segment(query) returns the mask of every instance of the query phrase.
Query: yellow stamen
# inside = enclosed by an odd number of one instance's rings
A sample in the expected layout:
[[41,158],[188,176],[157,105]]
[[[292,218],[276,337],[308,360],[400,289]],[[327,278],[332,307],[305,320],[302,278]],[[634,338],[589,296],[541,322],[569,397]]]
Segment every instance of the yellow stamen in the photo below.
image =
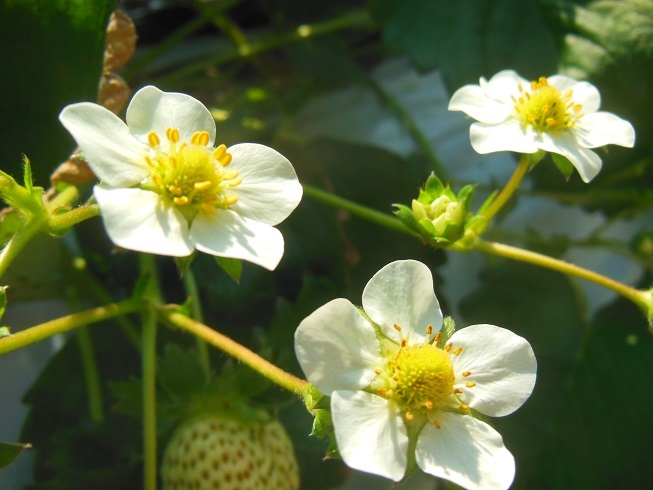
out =
[[229,187],[235,187],[242,183],[243,179],[239,177],[239,178],[234,179],[232,180],[228,183]]
[[467,388],[471,388],[475,386],[477,384],[474,382],[466,382],[466,386]]
[[451,351],[453,344],[451,343],[449,343],[445,345],[444,350],[448,352]]
[[426,334],[430,336],[432,333],[433,329],[432,325],[428,325],[426,329]]
[[463,350],[463,348],[461,347],[456,348],[453,352],[454,352],[454,355],[459,356]]
[[223,197],[223,204],[227,205],[228,206],[235,204],[238,200],[238,196],[234,194],[228,194]]
[[200,191],[202,191],[210,188],[212,184],[211,181],[201,181],[203,182],[198,182],[194,183],[194,189]]
[[459,410],[465,411],[469,410],[469,406],[468,406],[465,404],[461,404],[459,408],[461,409]]
[[436,420],[433,420],[433,424],[435,425],[437,429],[440,429],[441,427],[440,423]]
[[180,139],[180,137],[178,129],[174,128],[167,128],[166,131],[166,136],[168,140],[172,143],[178,143]]
[[174,204],[179,205],[183,205],[188,204],[189,200],[188,199],[186,196],[182,196],[178,197],[174,197],[173,200]]
[[436,333],[436,334],[434,339],[436,343],[440,341],[442,337],[442,333],[440,332]]
[[154,131],[150,131],[147,136],[149,146],[153,148],[157,147],[160,143],[160,140],[158,136]]
[[399,326],[399,325],[395,323],[393,326],[395,330],[400,331],[402,330],[401,326]]
[[470,375],[472,374],[471,371],[466,371],[461,374],[465,377],[471,376]]

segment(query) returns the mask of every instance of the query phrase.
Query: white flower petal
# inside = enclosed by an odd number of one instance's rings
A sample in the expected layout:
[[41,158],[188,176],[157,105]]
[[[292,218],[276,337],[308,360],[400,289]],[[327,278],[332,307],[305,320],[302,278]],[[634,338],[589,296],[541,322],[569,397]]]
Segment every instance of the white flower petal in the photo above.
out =
[[416,458],[418,466],[427,473],[448,480],[469,490],[508,489],[513,481],[515,473],[515,463],[512,454],[505,448],[501,435],[487,424],[467,415],[442,412],[438,417],[441,428],[437,428],[432,424],[427,424],[419,435],[416,448]]
[[94,195],[102,212],[102,216],[108,235],[115,244],[126,249],[162,255],[177,256],[188,256],[194,248],[188,237],[188,228],[186,218],[173,206],[165,205],[156,193],[135,188],[134,189],[122,188],[117,189],[95,186]]
[[358,309],[345,299],[340,298],[332,301],[319,308],[301,322],[295,333],[295,353],[303,370],[309,381],[321,392],[329,396],[334,390],[357,390],[368,386],[376,376],[375,369],[382,367],[383,361],[380,355],[380,345],[374,330]]
[[294,169],[290,162],[282,155],[271,148],[257,144],[246,143],[233,146],[228,149],[234,159],[228,168],[238,170],[239,176],[243,179],[241,184],[233,188],[233,192],[239,195],[239,200],[231,208],[241,215],[271,225],[275,225],[287,218],[301,200],[303,189],[299,183]]
[[[469,326],[454,333],[450,340],[454,348],[463,347],[459,356],[452,355],[455,377],[454,387],[463,391],[460,397],[466,404],[484,414],[492,417],[508,415],[520,407],[531,394],[535,383],[537,366],[533,351],[529,343],[523,338],[506,329],[492,325],[483,324]],[[469,382],[477,383],[471,389],[465,385]],[[466,377],[461,374],[467,371],[472,373]]]
[[215,122],[208,109],[198,100],[186,94],[164,92],[153,86],[146,86],[137,92],[130,103],[126,115],[126,120],[130,130],[142,142],[147,143],[147,136],[150,131],[155,131],[164,142],[167,128],[178,128],[180,135],[180,140],[186,142],[195,131],[207,131],[209,135],[209,146],[213,145],[216,132]]
[[85,157],[95,174],[108,185],[117,187],[130,186],[138,183],[150,173],[145,160],[148,149],[130,134],[127,126],[118,117],[102,106],[91,103],[84,102],[70,105],[64,108],[59,117],[65,128],[70,132],[77,143],[81,148]]
[[578,104],[582,105],[582,112],[586,114],[595,112],[599,109],[601,102],[601,98],[600,93],[596,87],[587,82],[579,82],[569,77],[562,75],[555,75],[548,79],[550,85],[557,89],[564,95],[568,90],[572,90],[572,95],[571,100],[574,104]]
[[[400,343],[403,337],[407,339],[409,345],[420,344],[428,340],[425,329],[431,324],[433,328],[433,335],[439,331],[443,319],[439,304],[434,292],[432,275],[428,267],[420,262],[412,260],[394,261],[385,266],[370,279],[363,292],[362,299],[363,309],[370,318],[382,328],[384,334],[395,342]],[[401,333],[394,328],[395,323],[402,328]]]
[[491,125],[480,123],[474,123],[470,128],[470,138],[471,144],[475,151],[481,154],[490,153],[500,151],[512,151],[522,153],[535,153],[539,149],[534,131],[522,129],[521,123],[516,119],[508,119],[503,123],[496,125]]
[[576,122],[573,131],[579,143],[586,148],[593,148],[611,144],[632,148],[635,143],[635,131],[631,123],[611,113],[605,112],[596,112],[598,113],[586,114]]
[[344,462],[351,468],[385,477],[397,481],[402,479],[406,471],[408,440],[407,431],[399,411],[393,408],[389,402],[382,397],[361,391],[336,391],[332,394],[331,403],[332,416],[338,448]]
[[198,250],[217,256],[228,257],[245,260],[261,266],[269,270],[274,270],[283,256],[284,248],[284,242],[282,234],[275,228],[266,224],[241,216],[231,210],[218,210],[211,214],[200,213],[194,218],[190,231],[190,237]]
[[542,133],[542,139],[540,146],[543,150],[564,155],[571,162],[578,172],[584,182],[590,182],[599,172],[602,166],[602,160],[595,152],[580,145],[572,134],[565,132],[559,132],[554,134]]
[[503,70],[494,75],[483,87],[487,96],[497,101],[502,101],[512,109],[513,103],[512,97],[518,98],[520,93],[520,85],[523,90],[528,90],[530,86],[530,82],[520,76],[514,70]]
[[511,115],[512,111],[512,107],[505,103],[488,98],[483,89],[477,85],[467,85],[455,91],[449,103],[448,110],[453,111],[461,111],[473,118],[482,122],[495,124],[503,121]]

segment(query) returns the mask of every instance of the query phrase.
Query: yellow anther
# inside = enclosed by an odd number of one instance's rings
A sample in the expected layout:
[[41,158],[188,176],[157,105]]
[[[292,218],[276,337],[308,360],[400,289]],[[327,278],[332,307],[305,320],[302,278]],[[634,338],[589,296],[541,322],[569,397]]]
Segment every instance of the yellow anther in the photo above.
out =
[[204,196],[203,200],[208,203],[209,202],[214,201],[218,199],[218,196],[214,194],[209,194],[205,196]]
[[173,185],[169,185],[168,188],[169,191],[177,196],[179,196],[183,193],[182,189],[177,186]]
[[238,196],[234,194],[228,194],[223,197],[223,204],[229,206],[235,204],[238,200]]
[[213,182],[209,181],[201,181],[203,182],[198,182],[194,183],[194,189],[200,191],[206,190],[210,188]]
[[379,369],[375,369],[374,372],[378,375],[379,375],[383,372]]
[[150,131],[147,136],[149,146],[153,148],[158,146],[160,143],[160,139],[155,131]]
[[232,180],[228,183],[229,187],[235,187],[242,183],[243,179],[239,177],[239,178],[234,179]]
[[451,351],[453,344],[451,343],[449,343],[445,345],[444,350],[448,352]]
[[162,179],[160,175],[158,174],[152,174],[152,179],[156,185],[160,187],[162,184]]
[[201,203],[200,206],[201,210],[207,213],[211,213],[215,211],[215,207],[211,205],[206,203]]
[[393,326],[395,330],[400,331],[402,330],[401,326],[395,323]]
[[468,406],[465,404],[461,404],[459,407],[460,410],[465,411],[469,410],[469,406]]
[[434,339],[436,343],[441,341],[442,336],[442,332],[437,332]]
[[430,411],[431,410],[433,409],[433,402],[429,400],[430,401],[426,401],[424,405],[426,409]]
[[454,388],[454,393],[457,394],[461,394],[464,392],[460,389],[456,388],[455,390]]
[[466,382],[466,386],[467,388],[471,388],[475,386],[477,384],[474,382]]
[[239,173],[238,170],[231,170],[224,172],[222,175],[222,179],[225,180],[229,180],[233,179],[237,177]]
[[578,112],[582,110],[582,105],[580,104],[576,104],[572,106],[574,107],[573,108],[574,112]]
[[166,136],[168,140],[172,143],[178,143],[180,139],[180,137],[178,129],[174,128],[167,128],[166,131]]
[[216,160],[221,160],[222,158],[226,153],[227,147],[223,144],[221,144],[214,150],[213,155]]
[[170,156],[168,158],[169,165],[173,168],[176,168],[178,164],[176,157]]
[[401,347],[405,347],[407,344],[407,343],[406,339],[402,339],[401,342]]
[[229,153],[225,153],[223,157],[219,159],[220,164],[224,167],[226,167],[231,163],[232,159],[232,155]]
[[199,142],[200,145],[202,146],[206,146],[208,145],[210,140],[210,136],[208,132],[206,131],[202,131],[200,135]]
[[547,118],[546,121],[547,124],[553,126],[557,124],[556,120],[553,118]]
[[197,131],[192,134],[190,139],[190,143],[194,145],[198,145],[201,132],[199,131]]
[[151,158],[148,156],[145,157],[145,158],[147,165],[153,168],[155,168],[155,165]]
[[442,428],[441,427],[440,423],[436,420],[433,420],[433,422],[434,426],[438,429]]
[[427,335],[431,335],[433,330],[433,329],[432,325],[428,325],[426,329],[426,333]]
[[410,412],[406,412],[406,420],[411,421],[414,419],[414,415]]
[[466,371],[461,374],[465,377],[471,376],[470,375],[472,374],[471,371]]
[[179,205],[184,205],[188,204],[189,200],[186,196],[181,196],[179,197],[174,197],[173,200],[174,204]]
[[461,347],[456,348],[453,352],[455,354],[453,355],[459,356],[463,350],[463,348]]
[[385,389],[378,389],[377,391],[379,394],[380,395],[384,397],[387,396],[387,390]]

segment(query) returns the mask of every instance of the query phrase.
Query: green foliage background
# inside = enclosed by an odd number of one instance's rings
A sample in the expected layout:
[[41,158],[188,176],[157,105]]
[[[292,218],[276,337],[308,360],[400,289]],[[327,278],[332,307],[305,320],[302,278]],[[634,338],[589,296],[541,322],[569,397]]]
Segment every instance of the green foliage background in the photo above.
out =
[[[635,150],[611,148],[598,179],[585,186],[575,174],[567,184],[550,162],[542,162],[532,175],[532,192],[554,201],[598,213],[611,223],[643,217],[653,203],[651,155],[653,68],[653,2],[646,0],[565,1],[561,0],[387,0],[319,2],[315,0],[189,2],[164,2],[161,11],[148,10],[146,2],[125,3],[134,14],[140,37],[139,53],[122,72],[134,90],[146,84],[195,95],[217,114],[219,140],[228,144],[252,140],[274,146],[293,162],[301,181],[388,213],[392,203],[409,203],[432,170],[454,171],[439,159],[439,145],[418,145],[414,111],[372,76],[373,69],[388,60],[402,56],[422,76],[437,68],[449,92],[508,67],[531,79],[561,71],[597,84],[603,96],[602,107],[632,121],[639,139]],[[366,281],[387,262],[405,257],[423,261],[432,269],[445,314],[461,312],[456,324],[496,323],[530,340],[538,359],[539,376],[533,397],[514,415],[494,422],[517,460],[516,488],[543,489],[653,488],[653,467],[647,462],[653,427],[648,416],[653,402],[653,345],[643,316],[631,305],[615,299],[590,315],[579,284],[562,275],[500,260],[486,260],[478,277],[470,277],[471,292],[461,295],[450,285],[459,283],[442,272],[452,256],[307,198],[280,228],[286,240],[286,255],[274,274],[245,263],[238,286],[209,257],[199,256],[193,264],[206,322],[301,376],[293,354],[292,335],[299,322],[315,308],[338,296],[358,303]],[[56,118],[66,103],[95,99],[102,62],[104,29],[115,2],[92,0],[59,1],[3,0],[0,4],[0,115],[4,118],[0,159],[4,170],[18,175],[22,152],[32,160],[37,185],[47,186],[47,176],[75,147]],[[141,488],[139,359],[137,351],[115,323],[90,329],[102,378],[107,416],[103,425],[89,419],[78,345],[72,336],[24,398],[31,408],[22,439],[35,445],[34,489]],[[166,329],[160,336],[160,438],[162,445],[197,397],[209,395],[274,407],[295,441],[306,489],[333,488],[345,478],[348,470],[338,461],[321,462],[325,444],[307,437],[311,422],[300,403],[212,351],[213,370],[223,373],[217,382],[200,382],[192,338]],[[347,140],[311,129],[305,108],[321,96],[354,86],[371,90],[385,117],[415,139],[414,151],[400,153],[356,135]],[[137,278],[135,254],[113,254],[98,219],[80,226],[74,237],[79,249],[56,255],[57,286],[46,290],[86,304],[101,304],[86,276],[68,268],[71,255],[80,254],[114,300],[129,296]],[[653,255],[627,234],[609,242],[590,238],[584,246],[616,251],[642,266],[641,287],[650,287]],[[571,245],[570,237],[541,234],[533,221],[526,236],[510,236],[513,242],[560,255]],[[182,303],[186,297],[172,260],[158,259],[167,301]],[[355,134],[352,117],[334,109],[323,117],[341,121],[343,131]],[[356,120],[360,128],[380,122],[372,111]],[[36,266],[23,263],[33,281],[43,280]],[[653,232],[650,221],[642,231]]]

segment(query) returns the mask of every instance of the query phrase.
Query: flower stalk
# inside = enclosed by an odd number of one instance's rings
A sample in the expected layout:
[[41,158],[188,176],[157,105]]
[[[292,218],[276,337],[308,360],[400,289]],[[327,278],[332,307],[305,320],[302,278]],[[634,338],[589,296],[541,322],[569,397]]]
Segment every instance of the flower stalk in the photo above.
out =
[[484,221],[486,225],[492,220],[514,194],[518,188],[529,169],[529,158],[527,154],[523,154],[514,172],[506,185],[483,213]]
[[69,315],[37,325],[17,333],[0,339],[0,355],[7,353],[43,340],[57,334],[63,333],[73,329],[81,327],[138,311],[145,307],[146,303],[142,300],[132,298],[127,300]]
[[308,386],[308,382],[300,379],[276,366],[245,347],[222,334],[205,325],[169,308],[161,308],[159,312],[162,318],[171,325],[187,331],[244,363],[272,382],[289,391],[298,395],[303,396]]

